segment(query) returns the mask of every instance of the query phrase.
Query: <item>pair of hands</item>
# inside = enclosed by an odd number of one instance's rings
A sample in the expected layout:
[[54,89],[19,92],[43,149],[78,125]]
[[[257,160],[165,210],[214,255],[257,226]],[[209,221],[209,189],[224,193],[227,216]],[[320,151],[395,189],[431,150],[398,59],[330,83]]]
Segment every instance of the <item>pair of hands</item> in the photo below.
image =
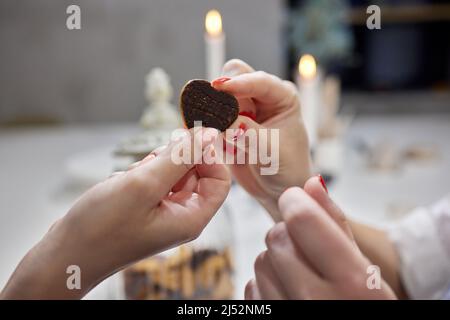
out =
[[309,178],[303,189],[296,187],[290,188],[283,193],[279,200],[279,208],[283,221],[276,224],[268,233],[266,237],[267,250],[260,254],[255,261],[255,278],[246,285],[245,295],[246,299],[256,300],[265,299],[396,299],[395,295],[387,283],[382,279],[378,269],[373,267],[371,263],[360,251],[354,239],[352,232],[344,214],[328,195],[327,191],[321,182],[321,176]]
[[[194,165],[176,164],[171,160],[171,151],[183,145],[191,146],[195,139],[205,153],[220,135],[213,129],[203,129],[195,132],[186,130],[184,136],[165,147],[159,148],[126,172],[114,175],[85,193],[64,218],[57,222],[21,262],[2,293],[5,298],[80,298],[107,276],[133,262],[196,238],[207,224],[226,198],[232,180],[228,168],[222,164],[198,164]],[[248,286],[247,296],[251,298],[318,298],[333,297],[325,289],[326,263],[331,262],[327,269],[336,268],[327,255],[319,257],[324,250],[347,253],[348,258],[336,262],[342,269],[349,262],[360,275],[367,261],[349,238],[345,238],[337,226],[340,222],[329,218],[326,213],[330,214],[330,203],[311,200],[298,188],[282,192],[291,186],[302,186],[311,175],[308,139],[304,128],[299,120],[300,108],[296,89],[293,84],[263,72],[256,72],[241,60],[231,60],[224,67],[224,80],[212,83],[217,89],[229,92],[237,97],[242,113],[230,128],[238,129],[244,124],[246,128],[280,128],[279,171],[275,176],[260,176],[260,164],[231,165],[230,169],[238,182],[267,209],[275,221],[285,221],[275,226],[268,238],[269,250],[258,259],[256,266],[256,280]],[[78,265],[83,272],[80,290],[67,290],[65,272],[68,265]],[[269,256],[279,254],[281,261],[288,261],[289,270],[285,270],[282,265],[271,265]],[[293,293],[295,282],[299,292]],[[311,253],[317,256],[317,260],[310,258]],[[309,210],[299,210],[306,205]]]

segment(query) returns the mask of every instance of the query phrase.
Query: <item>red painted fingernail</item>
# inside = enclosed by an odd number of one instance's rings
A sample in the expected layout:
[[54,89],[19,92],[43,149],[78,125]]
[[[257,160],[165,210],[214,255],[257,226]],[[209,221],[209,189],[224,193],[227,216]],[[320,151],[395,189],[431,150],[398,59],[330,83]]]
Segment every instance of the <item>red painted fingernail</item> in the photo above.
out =
[[230,80],[232,78],[228,77],[220,77],[216,79],[211,82],[212,86],[214,86],[222,84]]
[[317,176],[321,184],[326,192],[328,193],[328,191],[325,181],[321,175],[319,173]]
[[238,128],[236,133],[234,135],[232,139],[233,141],[237,141],[238,138],[245,134],[245,133],[247,129],[247,125],[246,127],[245,123],[241,123]]
[[233,141],[237,141],[239,137],[243,136],[245,133],[245,124],[242,129],[240,124],[239,128],[235,134],[232,139]]
[[243,111],[239,112],[239,115],[248,117],[249,118],[253,120],[254,121],[256,121],[256,117],[255,113],[254,113],[250,111]]

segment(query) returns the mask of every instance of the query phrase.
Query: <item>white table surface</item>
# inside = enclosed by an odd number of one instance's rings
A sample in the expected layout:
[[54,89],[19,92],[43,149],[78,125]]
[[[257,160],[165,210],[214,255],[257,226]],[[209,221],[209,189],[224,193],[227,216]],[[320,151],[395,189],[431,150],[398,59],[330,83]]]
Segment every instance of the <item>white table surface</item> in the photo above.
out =
[[[450,190],[450,115],[402,115],[398,116],[375,116],[357,117],[349,128],[346,138],[345,164],[339,177],[329,188],[332,196],[350,217],[375,224],[384,225],[395,218],[389,212],[390,207],[401,204],[409,206],[424,205],[436,200]],[[4,285],[17,264],[23,256],[43,235],[57,218],[63,215],[80,193],[67,178],[66,164],[70,157],[94,150],[108,154],[116,142],[136,131],[131,124],[109,124],[27,129],[0,129],[0,289]],[[264,235],[272,223],[264,211],[250,198],[238,188],[234,188],[227,201],[233,208],[234,232],[237,244],[235,256],[237,268],[236,277],[236,298],[242,298],[244,285],[252,277],[254,259],[264,248]],[[439,159],[426,165],[412,164],[394,173],[379,173],[368,170],[363,160],[352,146],[360,141],[371,144],[386,138],[397,146],[405,146],[412,143],[420,143],[437,146],[440,153]],[[111,292],[111,283],[106,283],[93,290],[87,298],[117,298],[117,294]]]

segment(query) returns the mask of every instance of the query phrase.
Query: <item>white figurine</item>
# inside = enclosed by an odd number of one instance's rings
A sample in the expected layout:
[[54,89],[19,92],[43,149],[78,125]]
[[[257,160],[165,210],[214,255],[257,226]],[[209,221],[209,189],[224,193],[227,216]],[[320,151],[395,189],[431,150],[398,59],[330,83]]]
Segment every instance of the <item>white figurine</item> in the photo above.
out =
[[173,93],[173,91],[168,74],[162,68],[154,68],[146,75],[146,84],[145,95],[149,104],[146,108],[140,120],[141,126],[147,130],[162,129],[174,129],[180,126],[180,116],[175,110],[174,106],[170,103]]

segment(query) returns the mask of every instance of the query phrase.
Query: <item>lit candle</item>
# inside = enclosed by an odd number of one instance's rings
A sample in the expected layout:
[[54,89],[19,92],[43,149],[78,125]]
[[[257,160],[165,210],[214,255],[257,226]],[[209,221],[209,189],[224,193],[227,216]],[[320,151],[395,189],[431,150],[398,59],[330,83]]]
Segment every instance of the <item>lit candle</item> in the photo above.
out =
[[205,20],[205,27],[206,31],[205,36],[206,60],[206,65],[207,79],[211,81],[215,79],[221,75],[223,65],[225,61],[225,35],[222,29],[222,19],[220,13],[216,10],[210,10],[207,14]]
[[317,142],[317,134],[319,121],[320,95],[320,76],[317,70],[316,62],[313,56],[306,54],[300,58],[298,66],[297,82],[299,89],[301,112],[302,119],[309,137],[310,147],[314,148]]

